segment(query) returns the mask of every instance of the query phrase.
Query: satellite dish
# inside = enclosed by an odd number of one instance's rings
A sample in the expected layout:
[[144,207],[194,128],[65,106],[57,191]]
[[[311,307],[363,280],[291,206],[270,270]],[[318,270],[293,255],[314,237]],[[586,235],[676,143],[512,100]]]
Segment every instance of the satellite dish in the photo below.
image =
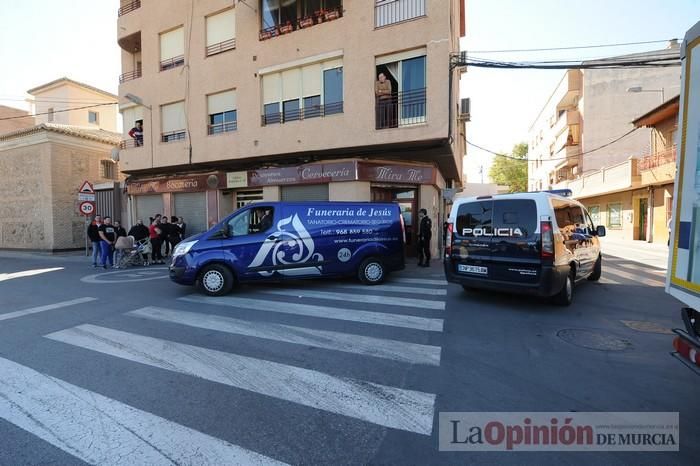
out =
[[114,162],[118,162],[119,160],[120,149],[118,148],[113,148],[111,151],[111,158]]

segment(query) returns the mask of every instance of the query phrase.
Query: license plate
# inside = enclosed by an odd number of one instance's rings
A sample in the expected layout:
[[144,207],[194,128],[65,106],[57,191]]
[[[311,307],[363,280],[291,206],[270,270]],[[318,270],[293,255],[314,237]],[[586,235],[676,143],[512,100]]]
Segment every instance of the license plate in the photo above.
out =
[[458,272],[486,275],[488,274],[488,270],[487,267],[475,266],[470,265],[458,264]]

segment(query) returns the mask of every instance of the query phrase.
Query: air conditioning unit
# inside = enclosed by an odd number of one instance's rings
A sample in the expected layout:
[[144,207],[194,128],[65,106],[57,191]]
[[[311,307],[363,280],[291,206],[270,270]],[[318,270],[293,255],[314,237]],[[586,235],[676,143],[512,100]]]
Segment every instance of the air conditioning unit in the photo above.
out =
[[460,102],[459,114],[458,116],[461,121],[470,121],[470,99],[468,98],[463,98]]

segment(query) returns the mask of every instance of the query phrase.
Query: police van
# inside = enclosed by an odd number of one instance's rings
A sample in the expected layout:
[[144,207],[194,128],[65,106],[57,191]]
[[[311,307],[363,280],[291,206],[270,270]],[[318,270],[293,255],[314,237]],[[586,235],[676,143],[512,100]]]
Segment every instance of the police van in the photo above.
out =
[[368,286],[382,283],[389,272],[404,269],[405,228],[398,204],[387,203],[315,202],[274,202],[252,204],[236,211],[208,231],[185,240],[175,247],[169,269],[170,278],[177,283],[187,285],[198,285],[204,293],[216,296],[227,294],[236,283],[275,279],[356,276]]
[[[605,226],[595,226],[589,214],[581,203],[552,192],[535,192],[475,197],[456,199],[451,210],[447,228],[444,267],[447,280],[461,285],[467,290],[475,288],[524,293],[553,298],[556,303],[567,306],[572,302],[575,283],[585,279],[596,281],[601,277],[602,259],[599,238],[606,235]],[[562,194],[571,193],[567,189]]]

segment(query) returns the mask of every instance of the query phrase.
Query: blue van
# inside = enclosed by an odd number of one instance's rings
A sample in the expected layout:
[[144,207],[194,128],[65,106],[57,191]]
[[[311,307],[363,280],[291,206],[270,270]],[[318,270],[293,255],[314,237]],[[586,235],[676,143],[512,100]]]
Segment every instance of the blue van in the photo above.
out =
[[169,269],[170,278],[177,283],[185,285],[198,285],[204,293],[214,296],[226,295],[235,284],[271,279],[357,276],[361,282],[370,285],[382,283],[389,272],[404,268],[405,228],[398,204],[390,203],[316,202],[273,202],[251,204],[236,211],[207,232],[188,238],[176,246]]

